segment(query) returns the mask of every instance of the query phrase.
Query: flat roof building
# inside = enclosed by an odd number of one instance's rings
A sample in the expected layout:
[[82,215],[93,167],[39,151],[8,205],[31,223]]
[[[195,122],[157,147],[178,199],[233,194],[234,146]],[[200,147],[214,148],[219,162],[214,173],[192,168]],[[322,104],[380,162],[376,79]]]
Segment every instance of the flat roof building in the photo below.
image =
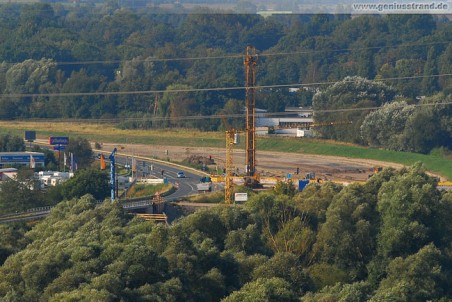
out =
[[19,165],[28,166],[32,168],[39,167],[44,167],[45,163],[44,161],[45,157],[43,153],[35,152],[0,152],[0,168],[7,167],[15,165]]

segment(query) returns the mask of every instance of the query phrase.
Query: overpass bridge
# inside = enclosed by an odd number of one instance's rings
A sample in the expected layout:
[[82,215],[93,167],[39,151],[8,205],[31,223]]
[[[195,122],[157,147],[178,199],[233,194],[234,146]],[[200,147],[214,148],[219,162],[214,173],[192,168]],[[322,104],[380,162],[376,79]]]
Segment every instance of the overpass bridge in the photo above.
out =
[[[7,223],[19,221],[38,220],[46,217],[54,206],[47,206],[43,207],[39,207],[30,209],[23,212],[9,214],[0,216],[0,223]],[[164,205],[164,201],[153,197],[142,200],[128,201],[122,201],[122,207],[128,212],[136,212],[142,210],[148,210],[157,212],[162,214]],[[104,201],[98,201],[98,204],[100,204]]]
[[[164,222],[168,223],[168,218],[164,212],[165,210],[165,204],[175,201],[176,197],[168,196],[165,199],[154,196],[138,200],[126,200],[122,201],[122,207],[128,212],[140,216],[139,214],[152,214],[150,215],[141,215],[142,218],[148,220],[163,221],[163,217],[161,214],[165,214]],[[0,224],[5,223],[9,223],[19,221],[31,221],[45,218],[50,212],[53,206],[48,206],[44,207],[33,208],[23,212],[4,215],[0,216]],[[176,204],[181,207],[200,209],[198,208],[206,208],[216,206],[221,206],[221,204],[220,204],[177,202]],[[452,189],[452,182],[449,181],[445,182],[439,182],[437,188],[440,190]],[[104,201],[98,201],[99,205]],[[172,212],[172,208],[167,210]],[[153,214],[158,214],[160,215],[151,215]],[[144,213],[142,213],[144,209]]]

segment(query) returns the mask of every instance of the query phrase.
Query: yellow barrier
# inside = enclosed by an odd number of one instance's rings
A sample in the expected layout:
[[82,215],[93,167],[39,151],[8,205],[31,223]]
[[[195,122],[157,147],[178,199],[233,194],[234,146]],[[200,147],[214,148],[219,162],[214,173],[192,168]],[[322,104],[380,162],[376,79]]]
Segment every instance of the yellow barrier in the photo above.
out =
[[147,221],[162,221],[166,223],[167,223],[167,215],[163,213],[164,214],[148,214],[136,213],[134,215]]

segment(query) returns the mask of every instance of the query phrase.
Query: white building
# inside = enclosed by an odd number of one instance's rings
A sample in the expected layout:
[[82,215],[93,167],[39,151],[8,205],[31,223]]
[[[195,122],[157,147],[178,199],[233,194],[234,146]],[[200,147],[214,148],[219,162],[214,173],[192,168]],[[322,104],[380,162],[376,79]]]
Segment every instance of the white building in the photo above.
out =
[[17,169],[15,168],[3,168],[5,169],[0,169],[0,181],[3,181],[9,179],[15,179],[17,175]]
[[[310,130],[313,124],[313,111],[311,108],[295,107],[287,107],[284,113],[273,114],[271,113],[263,113],[262,110],[256,111],[256,131],[256,135],[265,135],[273,131],[276,135],[300,137],[305,136],[312,136],[312,130]],[[268,128],[268,132],[264,130]]]
[[39,180],[41,184],[41,188],[44,188],[50,186],[55,186],[60,184],[66,181],[74,176],[74,172],[69,172],[47,171],[41,171],[36,173],[35,172],[35,177]]

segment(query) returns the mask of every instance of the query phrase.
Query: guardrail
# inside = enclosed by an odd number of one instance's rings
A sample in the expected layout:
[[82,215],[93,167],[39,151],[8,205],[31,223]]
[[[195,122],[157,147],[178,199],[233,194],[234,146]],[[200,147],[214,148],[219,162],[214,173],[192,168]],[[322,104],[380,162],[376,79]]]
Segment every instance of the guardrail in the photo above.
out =
[[28,209],[22,213],[29,213],[38,212],[49,211],[55,206],[45,206],[43,207],[39,207]]
[[138,183],[155,184],[162,184],[164,183],[164,179],[160,178],[140,178],[135,181]]
[[[204,176],[209,176],[209,173],[204,172],[194,168],[176,163],[159,159],[147,156],[135,155],[134,158],[137,159],[145,161],[150,161],[164,165],[176,167],[181,169],[188,170],[197,175]],[[113,146],[107,150],[99,149],[93,149],[93,152],[96,153],[110,154],[112,149],[115,144],[110,144]],[[117,156],[129,156],[131,155],[125,153],[119,152],[117,152]]]

